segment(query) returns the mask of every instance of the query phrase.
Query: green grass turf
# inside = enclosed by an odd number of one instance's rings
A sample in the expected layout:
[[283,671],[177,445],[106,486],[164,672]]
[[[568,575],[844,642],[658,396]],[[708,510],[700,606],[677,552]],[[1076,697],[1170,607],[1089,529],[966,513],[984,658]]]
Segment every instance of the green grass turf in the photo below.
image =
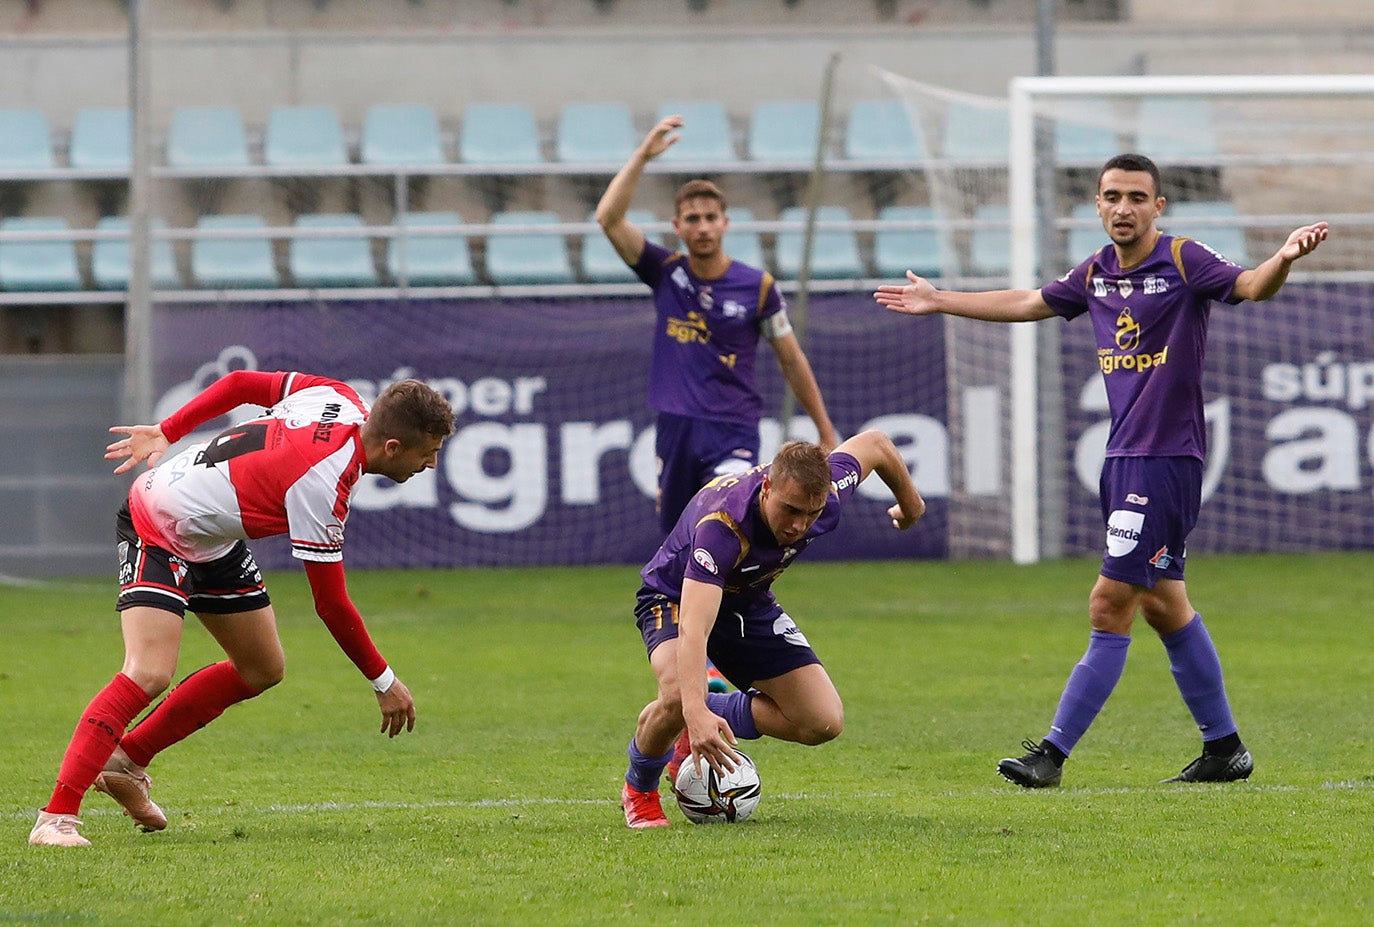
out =
[[[1043,734],[1066,676],[1086,644],[1085,603],[1097,563],[802,563],[778,583],[778,594],[823,657],[847,704],[846,732],[818,749],[765,740],[750,747],[763,775],[765,798],[750,822],[732,827],[691,827],[669,806],[675,826],[645,833],[626,830],[617,802],[628,738],[653,685],[629,611],[637,576],[631,567],[353,574],[349,583],[379,645],[418,698],[418,729],[391,741],[380,735],[373,694],[314,617],[301,574],[269,576],[288,657],[287,680],[156,759],[154,793],[172,821],[163,834],[138,834],[105,795],[90,794],[83,812],[90,850],[31,849],[24,842],[82,705],[118,669],[122,653],[108,583],[0,590],[0,714],[9,737],[0,767],[0,923],[337,924],[1368,924],[1374,921],[1374,817],[1372,617],[1374,558],[1360,553],[1302,557],[1195,557],[1189,587],[1222,652],[1234,708],[1258,768],[1248,784],[1160,786],[1198,752],[1197,734],[1173,684],[1161,646],[1142,624],[1120,687],[1067,766],[1061,789],[1027,793],[994,776],[995,761]],[[218,658],[211,639],[192,620],[183,649],[182,674]]]

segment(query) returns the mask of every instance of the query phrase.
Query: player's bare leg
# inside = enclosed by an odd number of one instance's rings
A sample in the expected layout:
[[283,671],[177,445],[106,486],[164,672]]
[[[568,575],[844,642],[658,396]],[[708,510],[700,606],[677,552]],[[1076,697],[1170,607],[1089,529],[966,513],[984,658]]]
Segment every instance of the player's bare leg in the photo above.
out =
[[752,714],[759,733],[781,739],[808,745],[818,745],[837,738],[843,730],[844,718],[843,703],[832,681],[821,664],[809,664],[771,679],[754,681],[753,686],[762,695],[755,695],[752,701]]

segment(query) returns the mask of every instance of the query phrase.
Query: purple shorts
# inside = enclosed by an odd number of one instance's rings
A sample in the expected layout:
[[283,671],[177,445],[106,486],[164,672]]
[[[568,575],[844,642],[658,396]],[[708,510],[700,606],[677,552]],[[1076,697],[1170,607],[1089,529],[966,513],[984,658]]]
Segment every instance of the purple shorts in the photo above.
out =
[[1183,580],[1187,537],[1196,523],[1201,503],[1203,462],[1193,457],[1123,457],[1105,459],[1100,482],[1100,501],[1106,529],[1106,545],[1101,576],[1151,589],[1159,578]]
[[[707,656],[728,681],[741,690],[746,690],[757,680],[770,679],[807,665],[821,662],[796,624],[776,602],[760,612],[746,617],[735,612],[723,613],[718,616],[707,641]],[[636,621],[649,654],[661,643],[678,638],[678,603],[657,592],[641,588],[635,611]]]
[[656,454],[659,466],[659,496],[658,505],[661,528],[666,533],[670,532],[684,509],[699,489],[718,475],[742,472],[758,464],[760,439],[757,425],[744,424],[686,417],[660,412],[656,424]]

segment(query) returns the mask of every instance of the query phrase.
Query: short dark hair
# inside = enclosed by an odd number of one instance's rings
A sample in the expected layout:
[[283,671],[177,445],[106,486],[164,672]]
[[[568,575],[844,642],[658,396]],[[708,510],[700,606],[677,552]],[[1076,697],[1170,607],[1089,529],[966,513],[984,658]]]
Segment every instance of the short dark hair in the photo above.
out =
[[1106,172],[1113,169],[1134,172],[1145,172],[1150,174],[1154,185],[1156,197],[1162,195],[1162,186],[1160,172],[1156,164],[1149,158],[1143,155],[1134,153],[1122,153],[1108,160],[1099,173],[1098,188],[1100,192],[1102,178]]
[[769,467],[770,481],[776,483],[786,481],[793,483],[801,492],[810,497],[827,496],[831,488],[830,468],[828,454],[817,444],[800,441],[789,441],[780,448]]
[[687,200],[699,198],[707,198],[716,200],[719,204],[721,212],[725,212],[728,207],[724,194],[715,184],[710,181],[702,179],[694,179],[683,184],[678,190],[674,199],[674,205],[675,215],[680,212],[682,204]]
[[419,380],[408,379],[391,384],[385,388],[372,405],[369,416],[370,427],[381,440],[396,438],[408,447],[418,446],[427,438],[446,438],[455,432],[455,417],[452,407],[443,395]]

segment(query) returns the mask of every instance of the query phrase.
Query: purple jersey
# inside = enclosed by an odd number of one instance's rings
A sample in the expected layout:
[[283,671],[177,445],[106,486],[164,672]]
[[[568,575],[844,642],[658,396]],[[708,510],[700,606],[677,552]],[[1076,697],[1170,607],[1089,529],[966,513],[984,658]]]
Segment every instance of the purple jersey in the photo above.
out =
[[754,613],[775,603],[770,585],[814,539],[832,530],[838,523],[841,508],[858,486],[862,472],[859,462],[850,454],[835,452],[829,456],[833,488],[822,513],[800,542],[781,547],[765,523],[759,508],[759,494],[769,465],[763,465],[738,475],[720,477],[703,487],[694,497],[659,550],[641,572],[645,587],[680,602],[684,577],[723,588],[722,612]]
[[655,410],[683,416],[757,425],[763,404],[755,384],[754,369],[761,322],[786,306],[771,274],[734,260],[720,277],[706,281],[692,274],[687,255],[646,241],[644,251],[633,270],[653,290],[657,318],[650,372],[648,405]]
[[1042,297],[1054,312],[1069,320],[1087,311],[1093,324],[1111,412],[1111,424],[1106,453],[1107,457],[1190,456],[1203,459],[1206,445],[1202,384],[1209,306],[1213,299],[1233,304],[1243,301],[1231,295],[1236,279],[1244,270],[1197,241],[1161,234],[1148,258],[1125,271],[1119,266],[1115,246],[1106,246],[1062,278],[1041,288]]

